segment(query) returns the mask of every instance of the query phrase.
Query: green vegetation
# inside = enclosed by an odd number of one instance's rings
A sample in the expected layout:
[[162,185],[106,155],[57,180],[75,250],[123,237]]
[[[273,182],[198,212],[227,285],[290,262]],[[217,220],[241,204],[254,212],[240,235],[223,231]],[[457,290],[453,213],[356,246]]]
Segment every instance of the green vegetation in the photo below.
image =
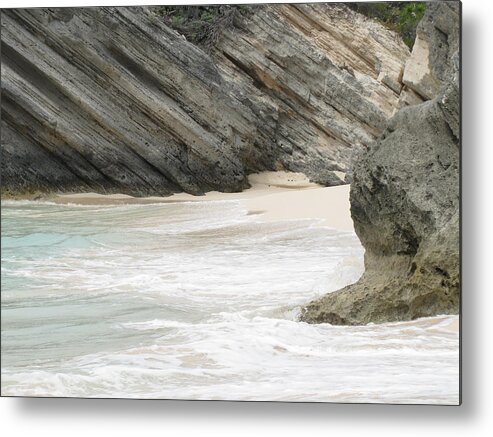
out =
[[210,51],[217,41],[222,31],[226,29],[231,28],[238,24],[238,17],[251,14],[255,5],[251,6],[245,5],[227,5],[207,6],[159,6],[152,8],[153,12],[164,20],[165,24],[176,30],[187,38],[191,42],[200,46],[208,51]]
[[[157,17],[164,20],[165,24],[182,34],[191,42],[200,46],[209,52],[217,41],[222,31],[239,25],[239,17],[251,14],[255,8],[263,7],[258,5],[220,5],[212,6],[200,5],[198,6],[156,6],[151,9]],[[407,45],[411,48],[414,44],[416,28],[426,9],[426,2],[363,2],[361,3],[346,3],[350,8],[366,16],[376,20],[400,34]]]
[[368,3],[346,3],[350,8],[366,16],[377,20],[387,27],[392,29],[399,33],[402,37],[404,42],[412,49],[414,43],[416,32],[416,27],[423,16],[426,9],[426,2],[370,2]]

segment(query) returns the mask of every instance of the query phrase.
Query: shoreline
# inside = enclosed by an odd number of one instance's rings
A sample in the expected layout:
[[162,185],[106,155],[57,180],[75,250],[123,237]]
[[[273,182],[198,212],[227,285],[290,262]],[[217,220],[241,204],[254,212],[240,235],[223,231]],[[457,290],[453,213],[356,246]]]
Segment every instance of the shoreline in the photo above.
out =
[[[49,195],[30,200],[48,201],[64,205],[74,204],[91,206],[110,205],[172,203],[191,202],[224,201],[240,201],[247,210],[249,215],[256,215],[263,223],[284,220],[301,220],[306,219],[319,220],[319,223],[310,225],[329,227],[340,231],[354,232],[354,227],[350,211],[350,184],[331,187],[326,187],[310,182],[306,176],[300,173],[276,172],[265,172],[257,174],[249,175],[250,188],[238,193],[226,193],[214,191],[208,192],[201,196],[196,196],[186,193],[176,193],[167,197],[153,196],[141,198],[123,194],[112,194],[84,193]],[[437,324],[439,329],[455,334],[459,333],[459,319],[444,324],[438,314],[433,320],[425,323]],[[4,200],[28,200],[23,198],[9,199]]]
[[[84,193],[49,195],[34,200],[43,200],[60,204],[105,205],[168,203],[237,200],[242,202],[250,214],[256,214],[263,222],[270,222],[279,220],[308,219],[320,220],[320,226],[326,226],[344,231],[354,231],[350,210],[349,193],[350,185],[342,185],[331,187],[324,187],[311,181],[302,173],[281,172],[266,172],[248,175],[251,188],[235,193],[226,193],[215,191],[208,192],[201,196],[197,196],[186,193],[176,193],[167,197],[153,196],[141,198],[123,194],[112,194]],[[5,200],[17,200],[15,199],[1,199]]]

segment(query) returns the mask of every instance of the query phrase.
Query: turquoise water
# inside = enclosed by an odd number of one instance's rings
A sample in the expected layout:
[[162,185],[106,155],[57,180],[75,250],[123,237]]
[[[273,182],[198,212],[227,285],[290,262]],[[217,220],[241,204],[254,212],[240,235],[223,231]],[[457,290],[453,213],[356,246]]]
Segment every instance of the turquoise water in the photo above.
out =
[[335,327],[328,325],[309,325],[296,321],[301,306],[311,299],[357,280],[363,269],[363,250],[355,234],[323,227],[317,221],[297,220],[262,223],[261,217],[249,215],[239,201],[191,202],[146,205],[82,206],[19,201],[2,203],[2,395],[171,398],[186,399],[298,400],[362,402],[458,403],[458,334],[447,328],[457,317],[445,316],[404,323],[359,327]]

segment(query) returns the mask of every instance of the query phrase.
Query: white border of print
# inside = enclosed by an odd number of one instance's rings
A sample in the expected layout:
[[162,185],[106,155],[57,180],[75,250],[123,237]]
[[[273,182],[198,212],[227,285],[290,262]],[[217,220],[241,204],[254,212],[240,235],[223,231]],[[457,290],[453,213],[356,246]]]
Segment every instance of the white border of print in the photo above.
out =
[[[28,399],[0,398],[0,427],[4,435],[64,437],[110,436],[187,435],[240,437],[262,435],[289,437],[324,435],[332,436],[395,437],[439,435],[456,436],[487,436],[493,427],[492,400],[493,350],[491,346],[493,295],[490,275],[493,243],[492,238],[491,169],[493,153],[490,128],[493,99],[491,81],[492,62],[491,45],[493,41],[492,2],[481,0],[463,0],[463,223],[463,397],[462,407],[313,404],[245,403],[222,402],[53,399]],[[156,4],[189,4],[208,3],[202,0],[153,1],[125,0],[81,0],[77,1],[49,0],[3,0],[1,7],[36,7]],[[209,3],[254,3],[248,0],[237,1],[211,0]]]

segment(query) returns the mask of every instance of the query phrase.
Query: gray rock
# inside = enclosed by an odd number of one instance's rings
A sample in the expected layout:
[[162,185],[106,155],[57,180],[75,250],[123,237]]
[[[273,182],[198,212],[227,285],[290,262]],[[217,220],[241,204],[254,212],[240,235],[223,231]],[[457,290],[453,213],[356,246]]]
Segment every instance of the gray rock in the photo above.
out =
[[[460,105],[458,47],[458,31],[459,21],[458,16],[447,27],[443,26],[449,49],[457,51],[436,56],[434,46],[443,42],[444,35],[430,32],[427,44],[430,49],[430,63],[441,82],[441,92],[431,100],[416,106],[402,108],[391,120],[379,140],[364,153],[359,154],[351,174],[351,211],[357,233],[365,249],[365,272],[358,282],[309,304],[302,312],[301,319],[313,323],[327,322],[334,324],[362,324],[415,319],[419,317],[459,313],[459,139]],[[425,28],[442,23],[454,7],[449,2],[436,4],[428,9],[420,28]]]
[[[154,22],[146,10],[123,8],[85,8],[81,9],[38,9],[2,11],[2,181],[4,191],[18,192],[37,189],[43,191],[93,190],[100,192],[118,191],[133,194],[165,194],[182,190],[197,193],[223,186],[228,190],[239,190],[247,186],[239,153],[229,146],[233,130],[246,139],[251,136],[251,121],[234,108],[234,104],[222,90],[223,82],[216,66],[200,49],[185,42],[174,32]],[[214,95],[215,110],[206,123],[199,117],[207,95]],[[229,113],[228,126],[221,125],[220,113]],[[45,159],[27,163],[31,157],[42,155]]]
[[455,1],[448,2],[428,2],[427,7],[427,19],[421,20],[416,31],[416,38],[412,53],[406,64],[403,77],[403,83],[425,100],[433,99],[438,94],[443,83],[448,80],[448,75],[453,61],[452,57],[459,49],[459,25],[460,3]]
[[334,171],[347,172],[353,144],[369,144],[383,131],[386,121],[398,107],[402,73],[409,51],[396,34],[342,6],[329,5],[271,5],[255,9],[255,13],[241,19],[234,29],[224,30],[210,56],[164,24],[151,8],[141,7],[118,8],[2,9],[1,56],[2,116],[1,153],[2,195],[17,195],[38,192],[96,191],[101,193],[120,192],[136,195],[166,195],[179,190],[199,194],[209,190],[238,191],[248,187],[247,174],[264,170],[287,170],[306,173],[312,180],[327,185],[344,183]]

